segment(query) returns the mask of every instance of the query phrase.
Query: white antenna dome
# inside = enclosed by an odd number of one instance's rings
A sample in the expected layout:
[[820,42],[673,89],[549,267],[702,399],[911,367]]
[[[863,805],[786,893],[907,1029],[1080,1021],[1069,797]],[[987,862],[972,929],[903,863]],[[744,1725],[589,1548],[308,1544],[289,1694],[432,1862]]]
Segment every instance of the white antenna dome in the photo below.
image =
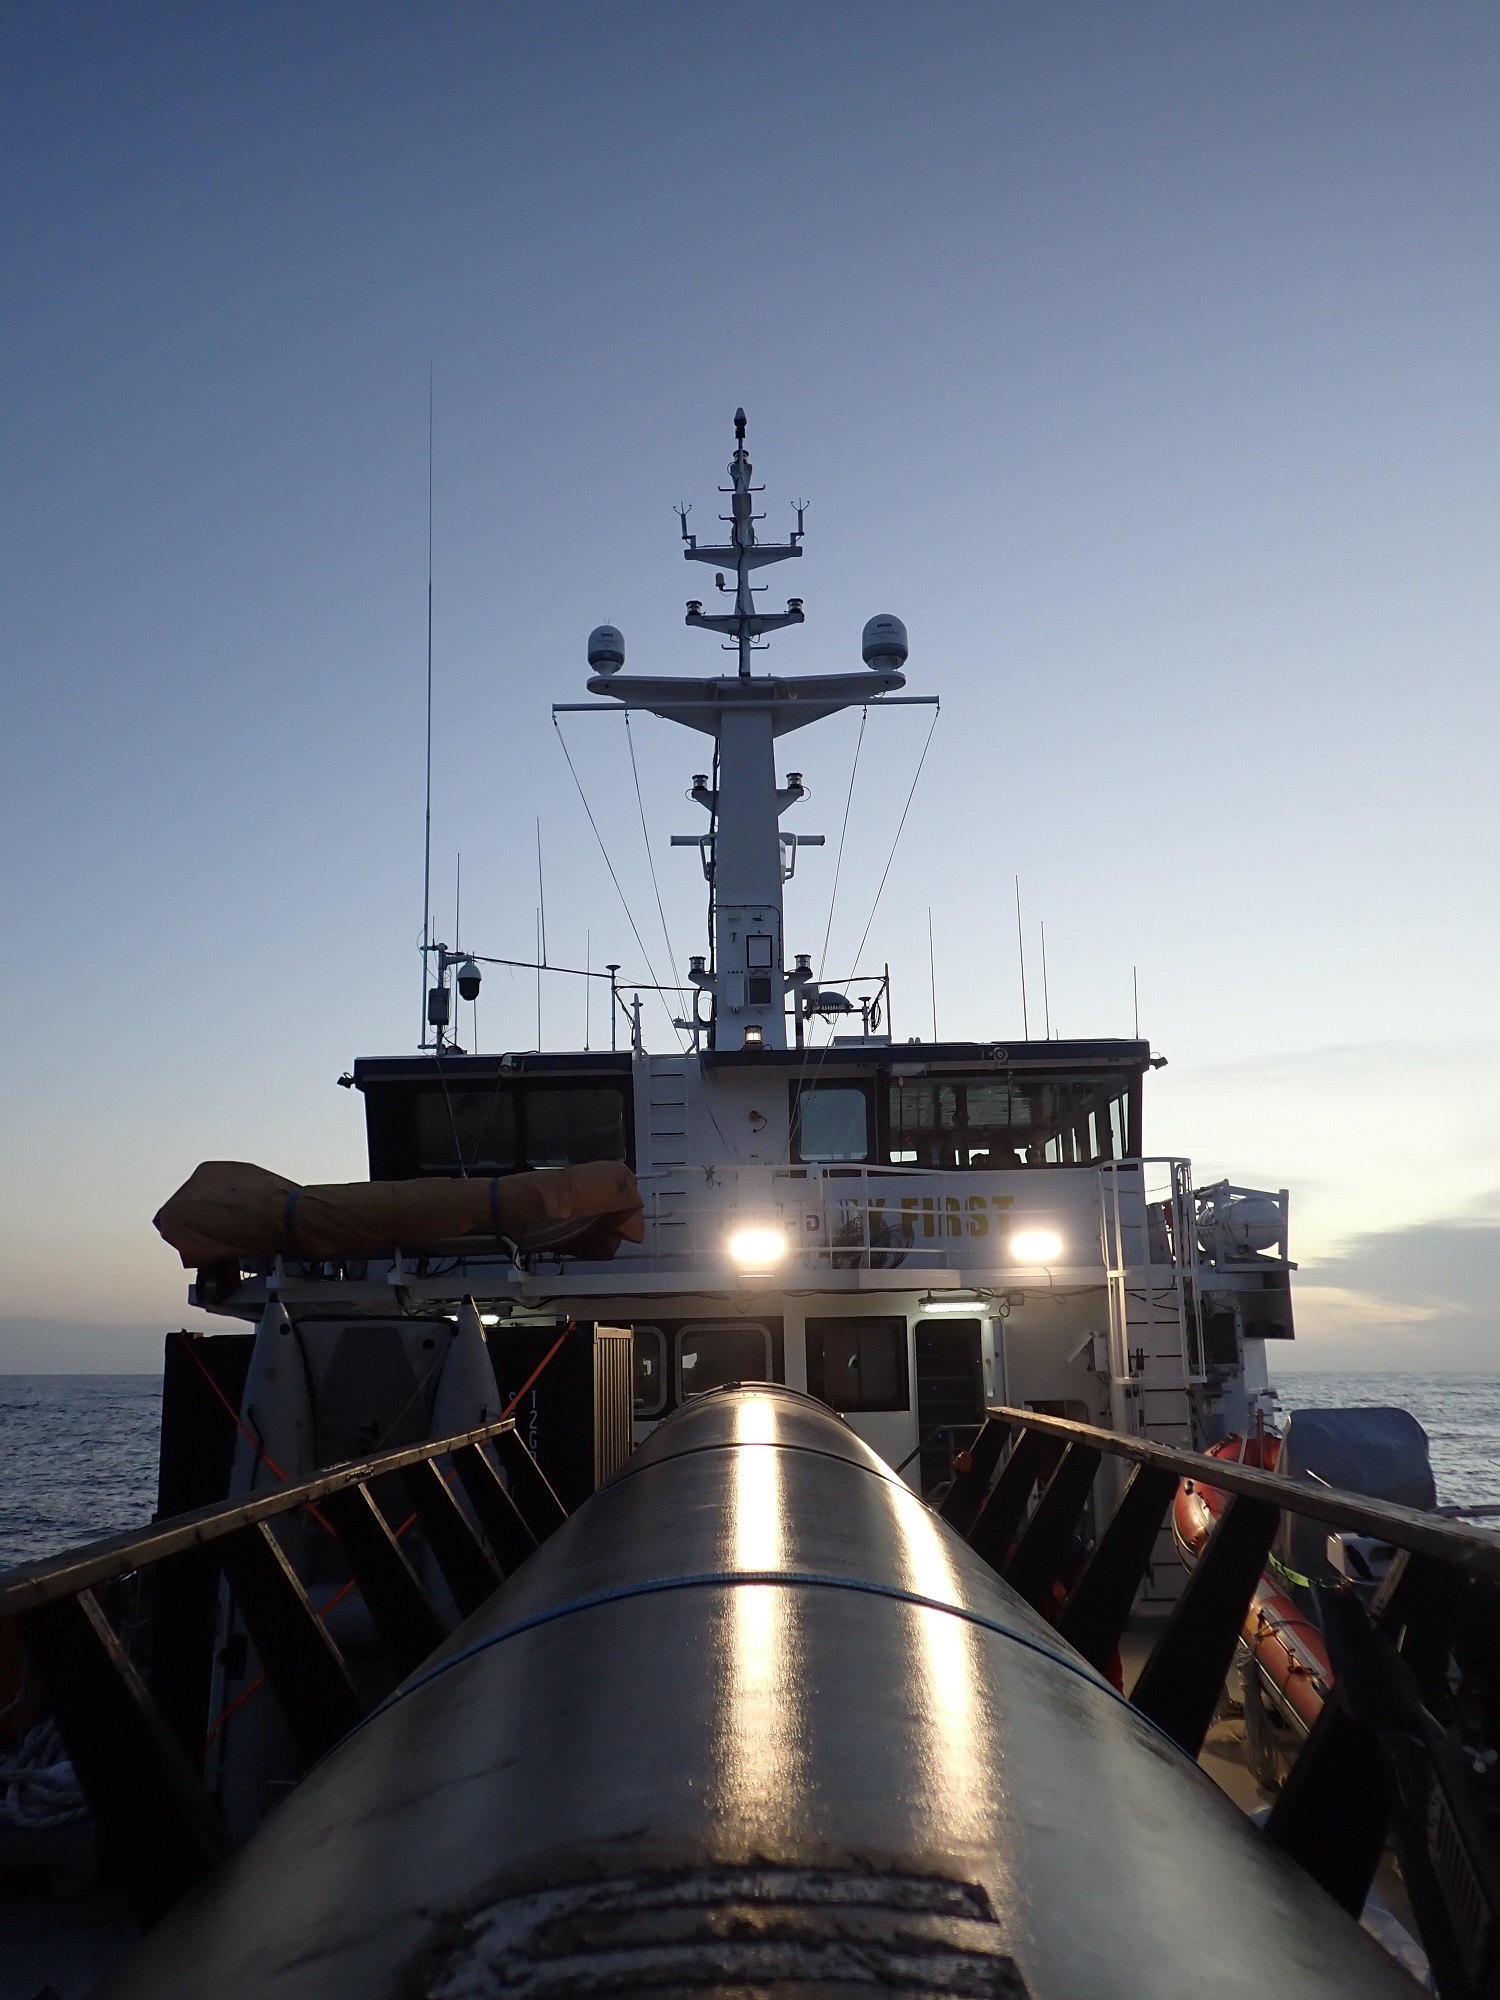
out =
[[588,665],[598,674],[611,675],[620,671],[625,661],[624,641],[622,632],[612,624],[601,624],[591,631],[587,644]]
[[878,614],[867,621],[863,629],[861,650],[865,665],[876,671],[900,670],[908,658],[908,639],[907,630],[902,620],[892,614]]

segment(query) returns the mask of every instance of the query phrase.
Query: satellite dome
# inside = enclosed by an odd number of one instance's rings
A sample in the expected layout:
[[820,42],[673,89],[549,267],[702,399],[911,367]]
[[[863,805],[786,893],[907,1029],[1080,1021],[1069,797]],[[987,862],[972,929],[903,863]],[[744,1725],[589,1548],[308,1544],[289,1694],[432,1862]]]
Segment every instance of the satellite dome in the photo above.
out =
[[625,656],[623,633],[611,624],[602,624],[591,630],[587,645],[588,664],[597,674],[610,675],[618,672],[624,666]]
[[907,630],[902,620],[892,614],[878,614],[866,622],[862,635],[862,656],[867,666],[876,671],[900,670],[908,658],[908,639]]

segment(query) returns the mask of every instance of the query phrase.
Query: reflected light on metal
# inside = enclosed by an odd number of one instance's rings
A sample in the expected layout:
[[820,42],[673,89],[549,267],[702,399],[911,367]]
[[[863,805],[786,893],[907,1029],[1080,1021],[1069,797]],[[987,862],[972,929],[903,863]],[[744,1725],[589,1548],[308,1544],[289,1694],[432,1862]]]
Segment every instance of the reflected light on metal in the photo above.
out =
[[[922,1672],[921,1702],[928,1724],[928,1771],[942,1809],[935,1816],[945,1837],[977,1838],[983,1814],[978,1800],[992,1796],[997,1774],[988,1769],[987,1738],[974,1704],[979,1636],[967,1622],[930,1609],[914,1613],[919,1623]],[[940,1603],[961,1604],[965,1598],[942,1534],[926,1507],[905,1488],[892,1488],[891,1499],[902,1544],[909,1589]]]
[[787,1253],[786,1236],[779,1229],[757,1226],[740,1229],[729,1239],[728,1248],[731,1259],[742,1269],[749,1271],[767,1271],[778,1265]]
[[1062,1239],[1055,1232],[1041,1229],[1019,1231],[1010,1238],[1009,1247],[1012,1257],[1018,1262],[1043,1265],[1056,1261],[1063,1249]]
[[[723,1636],[729,1650],[726,1678],[730,1688],[716,1747],[725,1813],[763,1838],[773,1838],[795,1820],[800,1796],[799,1712],[794,1631],[796,1609],[787,1592],[770,1583],[737,1587],[729,1592]],[[742,1572],[777,1571],[785,1565],[783,1471],[776,1445],[776,1412],[769,1399],[745,1398],[735,1412],[736,1450],[730,1496],[728,1565]]]

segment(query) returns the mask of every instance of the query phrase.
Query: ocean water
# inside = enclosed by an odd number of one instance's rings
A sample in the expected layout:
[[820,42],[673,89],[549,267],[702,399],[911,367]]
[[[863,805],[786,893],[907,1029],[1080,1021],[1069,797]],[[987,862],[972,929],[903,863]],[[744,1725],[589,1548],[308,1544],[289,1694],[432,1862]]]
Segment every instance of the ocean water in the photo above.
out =
[[47,1556],[110,1533],[149,1522],[155,1507],[161,1391],[159,1376],[135,1375],[0,1375],[0,1569]]
[[1402,1372],[1331,1372],[1290,1370],[1273,1378],[1281,1408],[1288,1413],[1299,1408],[1390,1406],[1402,1408],[1414,1415],[1427,1433],[1439,1505],[1477,1505],[1500,1504],[1500,1374],[1422,1374]]
[[[155,1507],[161,1381],[150,1375],[0,1376],[0,1570],[148,1521]],[[1281,1409],[1391,1404],[1411,1411],[1428,1433],[1440,1504],[1500,1504],[1500,1374],[1345,1373],[1288,1371],[1276,1380]]]

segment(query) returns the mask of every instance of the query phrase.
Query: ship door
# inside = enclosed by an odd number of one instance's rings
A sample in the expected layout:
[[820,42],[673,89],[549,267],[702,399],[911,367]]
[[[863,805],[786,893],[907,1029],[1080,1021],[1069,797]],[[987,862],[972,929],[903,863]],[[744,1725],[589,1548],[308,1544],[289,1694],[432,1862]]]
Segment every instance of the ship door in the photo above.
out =
[[971,1443],[984,1420],[984,1383],[981,1323],[978,1319],[946,1319],[918,1321],[915,1338],[918,1428],[921,1441],[920,1454],[921,1492],[925,1497],[952,1480],[954,1455]]

